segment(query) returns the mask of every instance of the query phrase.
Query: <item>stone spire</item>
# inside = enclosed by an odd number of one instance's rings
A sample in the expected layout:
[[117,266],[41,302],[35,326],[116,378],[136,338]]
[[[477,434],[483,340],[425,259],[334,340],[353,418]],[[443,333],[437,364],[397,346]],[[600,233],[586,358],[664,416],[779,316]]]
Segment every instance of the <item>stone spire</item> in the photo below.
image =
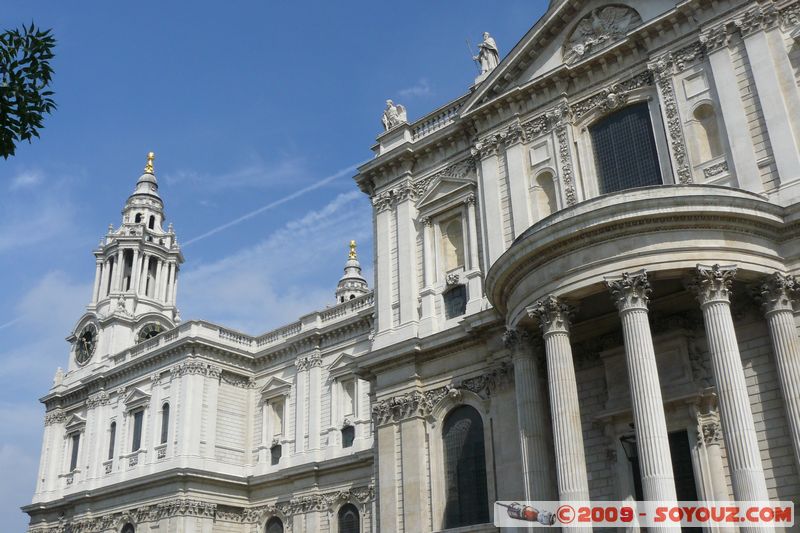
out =
[[369,291],[367,283],[361,272],[361,267],[357,257],[356,246],[356,241],[350,240],[350,250],[347,261],[344,268],[344,274],[338,283],[336,293],[336,297],[337,303],[341,303],[365,294]]

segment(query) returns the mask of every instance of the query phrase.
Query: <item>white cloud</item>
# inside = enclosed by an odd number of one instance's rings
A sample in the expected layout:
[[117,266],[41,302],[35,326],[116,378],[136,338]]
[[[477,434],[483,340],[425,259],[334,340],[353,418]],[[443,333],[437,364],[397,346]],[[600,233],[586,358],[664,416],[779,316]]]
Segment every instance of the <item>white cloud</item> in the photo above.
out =
[[427,79],[421,78],[415,85],[398,91],[399,96],[407,98],[411,98],[426,97],[431,95],[433,91]]
[[20,173],[12,179],[9,187],[11,191],[31,187],[40,184],[43,180],[43,176],[41,172],[34,170],[27,170]]
[[[0,253],[40,244],[65,235],[75,236],[75,208],[68,190],[65,189],[65,180],[56,181],[39,190],[29,190],[37,179],[40,184],[43,178],[36,172],[36,179],[26,173],[24,178],[17,177],[12,181],[11,188],[16,193],[0,196],[0,210],[3,214],[2,224],[0,224]],[[13,185],[18,181],[24,184],[17,186]]]
[[286,224],[255,245],[213,262],[184,270],[180,285],[179,303],[185,319],[198,318],[207,319],[252,333],[259,333],[295,320],[303,314],[334,303],[335,286],[347,257],[347,244],[351,238],[363,243],[362,250],[368,245],[371,237],[371,212],[367,200],[360,192],[352,191],[338,196],[326,205]]

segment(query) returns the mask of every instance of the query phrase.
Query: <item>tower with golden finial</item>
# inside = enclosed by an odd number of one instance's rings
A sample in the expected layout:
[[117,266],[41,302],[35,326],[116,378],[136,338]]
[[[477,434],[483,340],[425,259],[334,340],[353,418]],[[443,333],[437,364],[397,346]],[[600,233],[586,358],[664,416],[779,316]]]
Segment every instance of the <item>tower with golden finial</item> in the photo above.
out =
[[336,299],[337,303],[342,303],[368,293],[369,291],[368,285],[366,280],[361,273],[361,267],[357,257],[356,240],[351,240],[349,246],[349,253],[347,261],[344,268],[344,274],[338,283],[336,291]]

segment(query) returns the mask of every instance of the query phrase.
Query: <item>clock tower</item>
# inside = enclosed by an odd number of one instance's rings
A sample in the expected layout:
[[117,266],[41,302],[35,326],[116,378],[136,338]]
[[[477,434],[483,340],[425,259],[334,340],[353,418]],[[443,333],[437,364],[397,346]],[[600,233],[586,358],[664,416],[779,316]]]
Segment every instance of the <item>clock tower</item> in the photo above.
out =
[[116,228],[111,224],[95,252],[96,268],[91,301],[68,340],[73,346],[69,369],[94,368],[103,365],[108,356],[174,327],[180,320],[176,302],[178,272],[183,259],[171,224],[164,230],[165,213],[153,165],[155,155],[150,151],[144,171],[122,209],[122,223]]

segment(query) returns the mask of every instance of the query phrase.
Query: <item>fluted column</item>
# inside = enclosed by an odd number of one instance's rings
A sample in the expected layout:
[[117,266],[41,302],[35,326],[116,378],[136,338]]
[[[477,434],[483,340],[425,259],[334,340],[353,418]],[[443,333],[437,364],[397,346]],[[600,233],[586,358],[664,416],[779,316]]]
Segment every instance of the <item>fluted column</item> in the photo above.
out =
[[735,499],[742,501],[764,501],[769,500],[750,403],[730,306],[731,287],[737,270],[735,266],[717,266],[697,265],[695,282],[691,287],[697,295],[702,310],[718,397],[724,438]]
[[100,292],[101,281],[102,273],[102,259],[98,257],[96,260],[96,269],[93,289],[92,296],[92,305],[96,304],[99,298]]
[[123,257],[123,250],[118,248],[117,257],[114,266],[113,276],[113,280],[110,293],[112,291],[121,291],[121,281],[123,277],[124,264]]
[[521,445],[522,471],[526,500],[535,500],[544,501],[553,500],[550,457],[547,441],[550,430],[544,397],[543,382],[529,334],[523,330],[508,329],[503,336],[504,345],[511,351],[513,360],[517,415]]
[[571,347],[569,337],[568,306],[552,295],[526,309],[528,314],[539,321],[545,344],[557,475],[559,498],[563,500],[589,501],[589,495],[587,474],[577,386]]
[[[139,257],[139,251],[134,248],[132,261],[131,276],[130,289],[135,293],[141,292],[137,290],[140,270]],[[142,263],[146,263],[146,255],[142,253]]]
[[[645,270],[632,273],[623,273],[620,278],[610,279],[606,282],[619,313],[622,325],[632,408],[640,465],[644,498],[650,501],[676,501],[676,495],[667,430],[657,366],[648,316],[648,302],[651,289]],[[679,531],[679,527],[670,529]]]
[[794,315],[794,306],[800,298],[800,284],[794,276],[785,276],[776,272],[761,284],[760,293],[770,334],[777,369],[791,434],[792,443],[795,454],[796,467],[800,468],[800,341]]

